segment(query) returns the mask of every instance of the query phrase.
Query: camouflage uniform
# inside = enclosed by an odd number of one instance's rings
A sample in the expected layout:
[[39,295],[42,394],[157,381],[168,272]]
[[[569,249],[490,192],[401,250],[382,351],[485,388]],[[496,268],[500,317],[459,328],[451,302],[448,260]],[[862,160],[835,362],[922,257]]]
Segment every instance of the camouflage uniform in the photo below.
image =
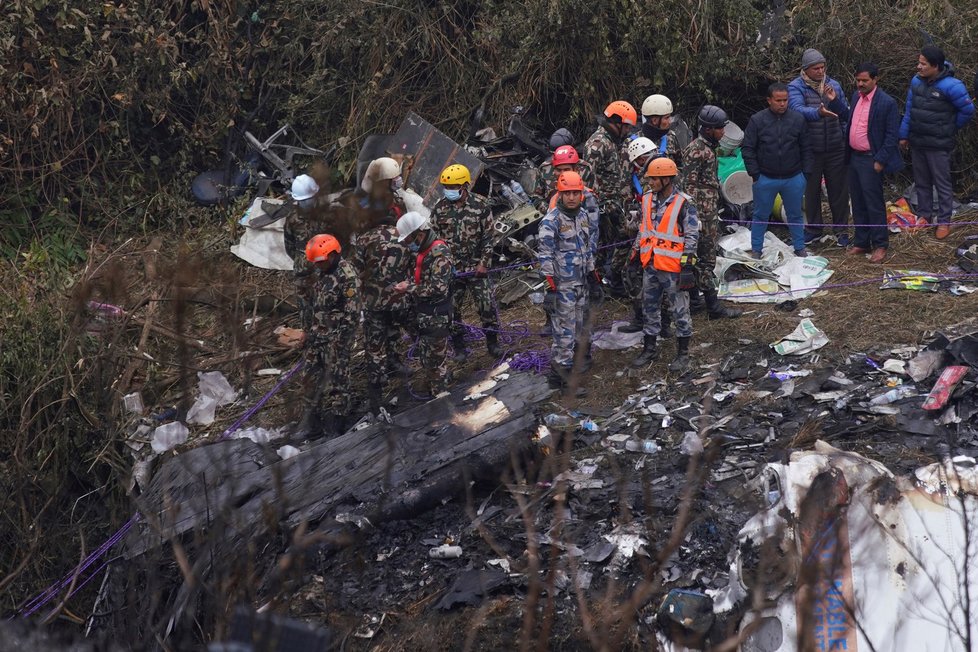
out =
[[431,247],[421,262],[420,281],[416,284],[414,266],[409,277],[408,294],[412,301],[419,335],[418,351],[423,373],[433,395],[447,389],[451,379],[447,363],[448,353],[448,337],[450,332],[452,305],[451,290],[454,277],[454,267],[449,245],[442,243],[431,245],[438,239],[430,232],[420,249],[421,253]]
[[[559,174],[554,168],[549,159],[540,166],[538,181],[533,193],[534,204],[544,213],[549,210],[548,206],[551,198],[556,191],[556,181]],[[595,183],[594,168],[588,161],[582,159],[576,166],[576,170],[581,177],[586,187],[593,188]]]
[[685,187],[698,210],[700,225],[697,258],[697,286],[704,292],[716,292],[718,283],[715,274],[719,204],[720,192],[717,157],[713,148],[703,136],[699,135],[687,147],[683,153],[685,177]]
[[[667,298],[672,301],[673,316],[678,337],[692,337],[692,322],[690,313],[688,292],[678,290],[679,273],[657,270],[654,266],[654,260],[650,260],[644,269],[643,288],[644,334],[659,337],[661,328],[660,309],[663,299]],[[677,193],[685,197],[686,201],[678,221],[684,240],[684,254],[692,254],[696,251],[699,231],[699,222],[696,208],[688,195],[675,190],[663,201],[656,200],[652,193],[648,193],[643,197],[651,197],[654,209],[653,224],[658,225],[666,208]],[[639,255],[645,234],[640,232],[634,243],[635,256]]]
[[[304,405],[306,409],[328,408],[334,415],[344,417],[351,412],[350,375],[349,361],[361,310],[360,282],[353,265],[341,259],[335,269],[327,274],[315,268],[303,277],[303,293],[302,320],[306,336],[304,353],[306,362]],[[329,395],[324,402],[323,394]]]
[[588,288],[588,275],[594,272],[593,243],[594,236],[588,212],[582,207],[572,217],[560,202],[539,222],[538,237],[538,256],[542,275],[553,277],[556,287],[556,306],[553,316],[553,342],[551,350],[551,364],[569,371],[573,363],[575,341],[585,342],[589,339],[585,329],[584,313],[586,308]]
[[437,202],[432,211],[430,220],[436,237],[443,239],[450,247],[457,272],[467,275],[454,278],[452,290],[453,308],[451,330],[453,336],[461,336],[464,332],[462,321],[462,309],[465,296],[471,291],[483,328],[498,331],[499,327],[495,307],[493,287],[488,277],[477,277],[471,274],[478,265],[488,268],[492,257],[493,234],[492,227],[493,218],[488,201],[484,197],[468,191],[463,201],[454,202],[444,198]]
[[601,205],[600,243],[602,247],[595,265],[606,273],[610,271],[613,283],[617,284],[619,276],[627,260],[628,247],[610,247],[628,239],[625,230],[627,208],[632,197],[630,167],[627,156],[627,140],[617,145],[603,126],[599,127],[589,138],[584,147],[584,157],[594,166],[595,184],[594,188]]
[[405,246],[398,242],[396,228],[391,225],[379,225],[357,236],[357,243],[352,260],[360,275],[364,306],[364,334],[368,381],[372,391],[382,390],[389,370],[399,367],[400,361],[397,345],[401,330],[408,320],[407,313],[408,301],[403,295],[392,292],[391,286],[406,279],[412,270],[413,257]]

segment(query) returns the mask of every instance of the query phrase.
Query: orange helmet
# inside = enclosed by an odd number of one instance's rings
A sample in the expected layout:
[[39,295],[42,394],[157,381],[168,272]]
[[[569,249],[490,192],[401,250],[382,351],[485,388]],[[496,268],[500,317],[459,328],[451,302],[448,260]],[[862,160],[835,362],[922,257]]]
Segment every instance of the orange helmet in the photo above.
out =
[[569,171],[565,171],[560,174],[557,180],[556,186],[557,192],[572,191],[584,191],[585,187],[581,176],[577,172]]
[[605,109],[604,114],[609,119],[616,115],[622,123],[634,126],[637,124],[638,115],[634,107],[628,102],[619,100],[610,103]]
[[563,145],[554,150],[551,163],[555,167],[560,165],[573,164],[579,163],[580,158],[575,148],[569,145]]
[[339,242],[333,235],[327,234],[319,234],[314,236],[307,242],[305,250],[308,262],[318,262],[325,261],[331,252],[341,253],[341,247]]
[[672,177],[678,175],[678,169],[674,161],[667,157],[659,157],[652,160],[648,165],[645,176],[650,177]]

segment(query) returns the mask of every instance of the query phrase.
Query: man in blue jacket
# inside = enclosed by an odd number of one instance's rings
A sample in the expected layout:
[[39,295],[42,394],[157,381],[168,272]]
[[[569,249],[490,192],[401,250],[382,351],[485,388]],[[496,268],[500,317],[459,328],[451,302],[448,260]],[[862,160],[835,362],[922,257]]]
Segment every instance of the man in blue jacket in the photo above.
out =
[[917,65],[917,74],[911,81],[907,96],[905,111],[899,133],[901,150],[911,149],[911,159],[917,196],[917,214],[933,223],[933,188],[937,190],[939,210],[936,219],[935,238],[944,240],[950,233],[950,219],[953,207],[953,189],[950,171],[950,154],[954,144],[956,132],[967,124],[976,111],[964,83],[954,77],[953,67],[946,61],[944,52],[938,47],[930,45],[922,48]]
[[886,224],[886,208],[883,193],[883,174],[898,172],[904,165],[897,146],[900,120],[896,101],[877,86],[878,66],[870,61],[859,65],[855,72],[856,91],[852,97],[850,118],[846,135],[849,164],[848,170],[853,219],[855,226],[854,245],[847,250],[847,254],[858,255],[871,253],[869,260],[875,263],[883,263],[888,245],[888,230]]
[[[803,52],[800,76],[788,84],[789,108],[800,113],[806,120],[813,157],[812,171],[807,178],[805,192],[805,214],[809,224],[823,224],[821,212],[822,180],[824,176],[835,234],[839,246],[848,246],[849,196],[845,160],[846,156],[845,131],[849,116],[849,106],[839,83],[827,75],[825,58],[817,49],[809,48]],[[809,227],[807,241],[816,237],[822,232],[822,226]]]
[[812,170],[812,155],[806,123],[801,114],[788,108],[788,89],[784,83],[776,82],[769,85],[767,97],[768,108],[754,114],[749,120],[742,145],[742,153],[746,169],[753,180],[753,222],[751,226],[751,257],[761,258],[765,233],[776,195],[780,194],[786,214],[795,255],[807,256],[804,239],[803,217],[801,207],[806,177]]

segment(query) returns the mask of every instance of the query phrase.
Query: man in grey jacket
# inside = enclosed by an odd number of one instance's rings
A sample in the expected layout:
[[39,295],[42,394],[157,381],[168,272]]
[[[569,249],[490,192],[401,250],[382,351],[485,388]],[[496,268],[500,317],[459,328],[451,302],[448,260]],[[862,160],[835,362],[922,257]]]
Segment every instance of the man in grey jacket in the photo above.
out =
[[803,217],[801,208],[806,176],[813,169],[812,153],[805,119],[799,113],[788,108],[788,90],[785,84],[776,81],[769,86],[767,96],[768,108],[754,114],[749,120],[742,145],[742,152],[746,170],[753,180],[753,197],[754,211],[751,229],[751,256],[761,259],[764,237],[776,195],[780,194],[787,217],[795,255],[807,256],[804,239]]
[[[810,225],[823,224],[821,212],[822,181],[824,177],[837,244],[842,247],[848,246],[849,194],[847,182],[845,132],[850,110],[843,91],[838,82],[827,75],[825,58],[818,50],[810,48],[803,52],[800,75],[788,84],[789,108],[800,113],[806,119],[813,156],[813,168],[807,179],[804,204],[807,221]],[[808,229],[809,239],[819,236],[822,226],[813,226]]]

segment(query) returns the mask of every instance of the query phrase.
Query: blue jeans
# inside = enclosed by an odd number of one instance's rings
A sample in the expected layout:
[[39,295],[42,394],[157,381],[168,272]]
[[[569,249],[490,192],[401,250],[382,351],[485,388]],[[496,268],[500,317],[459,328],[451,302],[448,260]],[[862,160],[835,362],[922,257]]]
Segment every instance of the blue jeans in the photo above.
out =
[[788,224],[794,250],[799,251],[805,247],[802,202],[806,184],[804,174],[800,172],[793,177],[781,179],[767,177],[762,174],[753,185],[753,222],[751,226],[751,249],[758,253],[762,252],[764,236],[767,230],[767,224],[761,223],[770,221],[776,195],[780,194],[787,216]]

